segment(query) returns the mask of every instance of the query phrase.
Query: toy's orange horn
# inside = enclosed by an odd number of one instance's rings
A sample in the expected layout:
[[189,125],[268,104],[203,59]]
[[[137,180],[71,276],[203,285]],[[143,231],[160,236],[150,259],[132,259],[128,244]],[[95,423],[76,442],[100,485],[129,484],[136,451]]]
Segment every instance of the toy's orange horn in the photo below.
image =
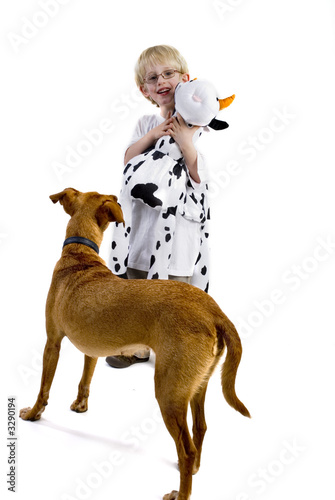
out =
[[227,107],[232,103],[235,98],[235,94],[234,94],[231,96],[223,99],[219,99],[220,109],[221,110]]

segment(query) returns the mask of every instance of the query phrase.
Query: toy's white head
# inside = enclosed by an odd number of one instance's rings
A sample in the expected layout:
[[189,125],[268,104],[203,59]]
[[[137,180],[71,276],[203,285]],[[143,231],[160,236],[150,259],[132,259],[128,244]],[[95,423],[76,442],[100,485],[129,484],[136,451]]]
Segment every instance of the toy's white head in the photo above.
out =
[[[205,126],[210,125],[215,118],[219,111],[225,107],[229,106],[235,97],[235,95],[225,99],[218,99],[216,90],[212,84],[208,81],[195,79],[191,81],[179,83],[175,90],[175,109],[183,118],[188,125]],[[219,126],[219,128],[225,128],[229,125],[225,124],[224,126]],[[219,122],[217,119],[216,122],[224,123],[226,122]]]

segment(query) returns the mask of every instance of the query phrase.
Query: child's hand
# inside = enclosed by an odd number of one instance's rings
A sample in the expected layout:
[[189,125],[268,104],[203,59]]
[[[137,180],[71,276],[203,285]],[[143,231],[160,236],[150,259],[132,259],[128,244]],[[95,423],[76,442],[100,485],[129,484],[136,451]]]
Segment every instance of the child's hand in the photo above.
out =
[[165,135],[170,135],[169,132],[173,119],[171,115],[173,114],[169,111],[166,120],[161,124],[153,128],[151,132],[152,132],[154,141],[156,141]]
[[172,118],[172,123],[168,131],[169,135],[174,139],[180,148],[190,175],[193,180],[197,183],[201,182],[198,172],[197,161],[197,151],[193,143],[193,136],[196,131],[201,127],[197,126],[189,127],[187,125],[179,113],[176,114],[178,115]]
[[152,129],[146,134],[126,150],[124,160],[125,165],[133,158],[138,155],[142,153],[155,144],[158,139],[165,135],[170,135],[169,130],[172,124],[172,114],[173,113],[169,112],[166,119],[163,123]]
[[177,115],[171,118],[169,121],[171,124],[168,129],[168,133],[177,143],[182,151],[192,145],[192,139],[194,134],[199,128],[199,126],[188,127],[186,123],[178,112]]

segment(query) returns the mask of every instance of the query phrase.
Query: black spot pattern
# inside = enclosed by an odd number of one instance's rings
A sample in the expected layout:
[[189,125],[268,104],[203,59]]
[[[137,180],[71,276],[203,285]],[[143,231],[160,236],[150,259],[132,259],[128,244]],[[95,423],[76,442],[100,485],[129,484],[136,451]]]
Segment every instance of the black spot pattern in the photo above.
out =
[[170,215],[175,216],[177,211],[177,206],[173,207],[168,207],[168,208],[164,214],[161,216],[165,219],[167,219]]
[[155,151],[152,155],[153,160],[157,160],[162,158],[166,155],[164,153],[159,151]]
[[149,206],[153,208],[158,206],[162,206],[162,201],[154,196],[154,192],[157,191],[158,187],[156,184],[150,183],[145,184],[139,184],[135,185],[131,191],[131,195],[136,199],[140,199]]
[[180,178],[184,169],[184,165],[180,162],[177,162],[173,168],[173,173],[177,178],[178,179]]
[[144,160],[142,161],[141,161],[135,165],[134,164],[133,171],[133,172],[137,172],[135,171],[146,161]]

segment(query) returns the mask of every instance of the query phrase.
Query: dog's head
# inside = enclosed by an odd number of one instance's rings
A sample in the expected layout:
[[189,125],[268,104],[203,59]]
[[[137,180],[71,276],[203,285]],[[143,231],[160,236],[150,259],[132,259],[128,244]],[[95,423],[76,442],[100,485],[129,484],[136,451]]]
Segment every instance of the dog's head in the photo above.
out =
[[66,213],[72,217],[76,215],[82,215],[94,219],[102,231],[106,229],[110,222],[124,223],[123,215],[121,207],[117,201],[117,197],[113,195],[102,195],[96,192],[90,192],[84,193],[72,188],[66,188],[62,192],[49,196],[53,203],[60,202]]

